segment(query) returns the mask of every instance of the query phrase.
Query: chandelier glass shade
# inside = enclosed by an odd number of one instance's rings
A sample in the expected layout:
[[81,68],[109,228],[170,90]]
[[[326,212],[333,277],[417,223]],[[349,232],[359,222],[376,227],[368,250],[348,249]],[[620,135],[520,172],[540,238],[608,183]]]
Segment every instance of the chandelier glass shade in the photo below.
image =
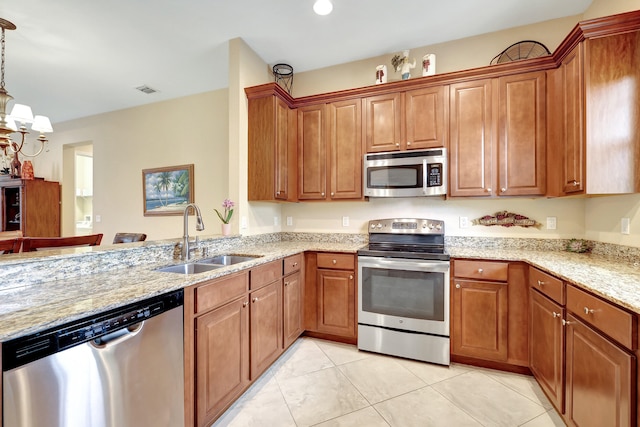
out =
[[[34,116],[30,107],[23,104],[15,104],[12,109],[10,114],[7,113],[8,103],[14,99],[5,88],[5,30],[15,30],[16,26],[9,21],[0,18],[0,27],[2,31],[0,40],[1,48],[0,91],[0,149],[4,159],[13,152],[13,159],[11,162],[11,175],[19,178],[21,166],[18,156],[19,153],[29,157],[34,157],[40,154],[43,150],[47,140],[44,134],[49,133],[53,131],[49,118],[45,116],[39,115]],[[39,149],[34,153],[29,154],[22,151],[24,147],[26,136],[30,133],[27,129],[27,124],[31,124],[31,130],[38,132],[40,134],[37,140],[40,144]],[[14,141],[11,136],[14,132],[21,134],[19,142]]]

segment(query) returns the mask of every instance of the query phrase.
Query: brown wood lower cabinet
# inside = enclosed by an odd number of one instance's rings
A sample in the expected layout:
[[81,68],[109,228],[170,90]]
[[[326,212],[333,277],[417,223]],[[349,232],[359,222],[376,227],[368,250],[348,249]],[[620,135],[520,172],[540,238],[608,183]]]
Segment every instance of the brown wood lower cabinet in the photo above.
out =
[[242,297],[236,300],[197,318],[195,322],[196,335],[195,340],[196,366],[195,375],[196,390],[197,426],[207,425],[233,401],[244,389],[249,383],[249,311],[246,297]]
[[250,293],[250,313],[251,319],[250,323],[251,361],[251,381],[255,380],[281,353],[283,348],[282,331],[282,280],[280,279],[255,291]]
[[542,388],[554,406],[560,413],[564,413],[564,330],[562,322],[564,318],[564,308],[532,288],[530,294],[530,368]]
[[451,293],[452,307],[452,321],[451,336],[453,353],[463,356],[507,362],[508,352],[508,288],[506,283],[472,281],[455,279]]
[[636,361],[634,356],[616,345],[571,315],[567,315],[566,333],[566,421],[575,426],[586,427],[599,427],[603,426],[628,427],[634,425],[635,401],[636,386],[633,380],[636,375]]
[[355,337],[355,284],[353,271],[342,271],[336,270],[318,269],[317,274],[318,298],[318,331],[324,333],[349,337]]
[[294,342],[303,332],[303,310],[302,312],[303,301],[302,284],[300,270],[285,277],[283,285],[283,333],[284,347],[286,348]]

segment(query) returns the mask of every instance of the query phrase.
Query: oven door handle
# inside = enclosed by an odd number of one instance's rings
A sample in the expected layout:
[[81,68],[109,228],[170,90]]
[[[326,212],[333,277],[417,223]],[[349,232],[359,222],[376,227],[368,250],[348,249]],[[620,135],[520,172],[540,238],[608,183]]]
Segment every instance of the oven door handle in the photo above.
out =
[[448,272],[450,268],[450,263],[447,261],[425,260],[417,259],[372,257],[361,256],[357,258],[359,267],[380,268],[385,268],[417,271],[430,272]]

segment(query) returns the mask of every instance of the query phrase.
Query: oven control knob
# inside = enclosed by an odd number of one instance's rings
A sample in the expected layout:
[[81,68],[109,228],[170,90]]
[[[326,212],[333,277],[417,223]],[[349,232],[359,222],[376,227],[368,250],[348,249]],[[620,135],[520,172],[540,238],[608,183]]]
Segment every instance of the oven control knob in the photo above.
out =
[[376,225],[372,223],[370,226],[372,229],[375,229]]
[[435,226],[436,230],[440,231],[442,228],[441,224],[438,224]]
[[430,230],[433,230],[434,226],[434,225],[433,223],[429,223],[428,226]]
[[383,227],[382,224],[383,223],[378,223],[377,226],[378,229],[381,229]]

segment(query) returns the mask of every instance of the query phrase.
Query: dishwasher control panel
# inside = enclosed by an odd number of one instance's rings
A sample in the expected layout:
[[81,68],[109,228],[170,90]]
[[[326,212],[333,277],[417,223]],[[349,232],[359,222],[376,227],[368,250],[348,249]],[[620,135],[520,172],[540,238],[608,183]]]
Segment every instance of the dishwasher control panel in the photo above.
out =
[[2,348],[2,370],[6,371],[66,349],[78,345],[131,326],[172,309],[183,305],[183,290],[179,290],[101,313],[37,333],[5,342]]

